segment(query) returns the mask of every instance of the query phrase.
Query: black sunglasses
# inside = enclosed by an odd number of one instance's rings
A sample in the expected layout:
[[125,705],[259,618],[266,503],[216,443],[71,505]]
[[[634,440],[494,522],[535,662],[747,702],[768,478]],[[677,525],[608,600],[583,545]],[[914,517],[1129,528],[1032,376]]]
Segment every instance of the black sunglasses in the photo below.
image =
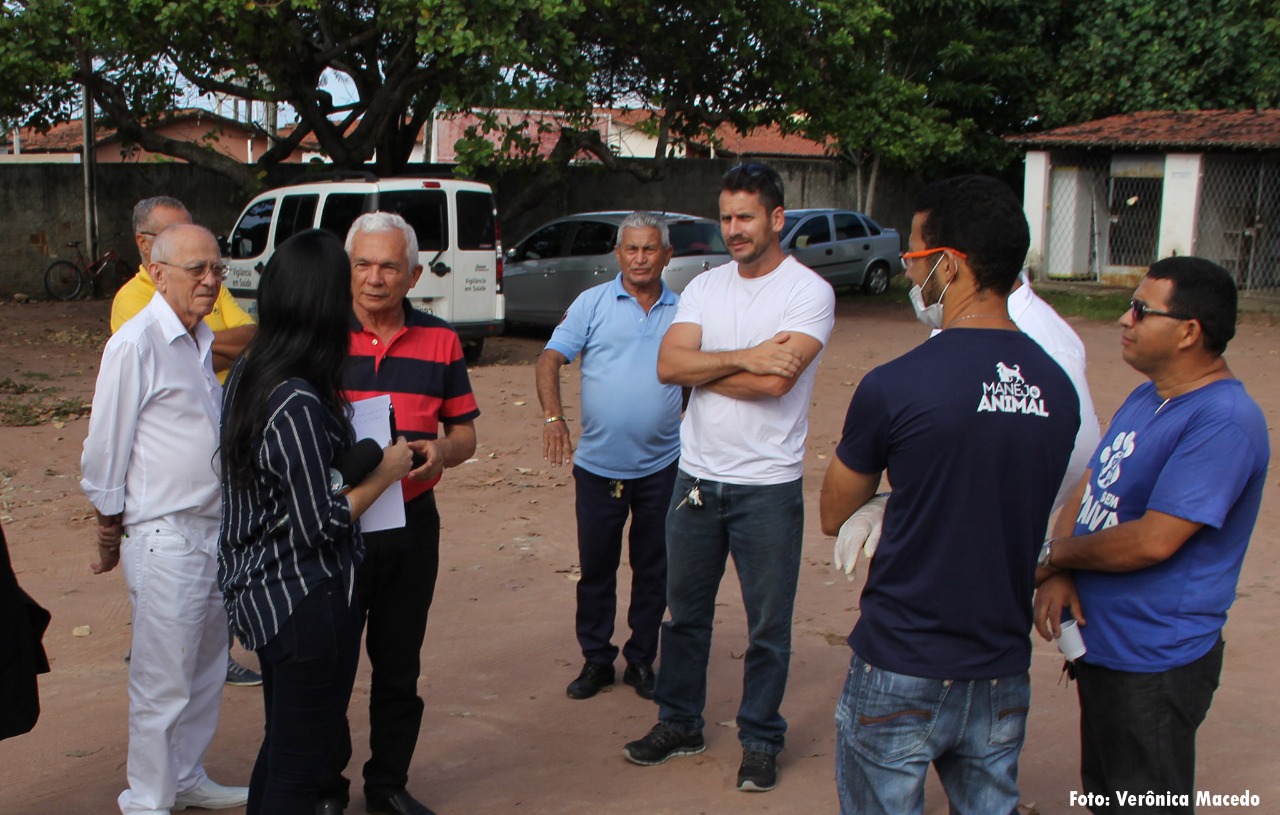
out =
[[1160,316],[1167,317],[1179,320],[1189,320],[1196,319],[1191,315],[1179,312],[1160,311],[1151,308],[1142,301],[1134,299],[1130,303],[1130,309],[1133,315],[1135,322],[1141,322],[1148,316]]

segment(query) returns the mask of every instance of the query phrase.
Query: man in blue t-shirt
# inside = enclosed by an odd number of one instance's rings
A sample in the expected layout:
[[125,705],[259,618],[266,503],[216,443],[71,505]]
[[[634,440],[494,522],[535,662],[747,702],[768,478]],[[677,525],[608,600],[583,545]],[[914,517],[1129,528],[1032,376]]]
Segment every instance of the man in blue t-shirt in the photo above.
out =
[[[660,384],[656,374],[658,349],[675,314],[678,298],[662,282],[662,272],[673,254],[665,217],[640,211],[626,217],[619,228],[615,250],[622,272],[614,280],[587,290],[574,301],[536,363],[537,390],[543,411],[543,456],[555,467],[573,459],[581,577],[577,586],[576,630],[586,664],[565,691],[571,699],[588,699],[615,681],[614,662],[620,650],[611,642],[616,611],[616,575],[620,560],[623,529],[630,514],[629,553],[632,575],[628,622],[632,633],[622,650],[627,665],[622,679],[644,698],[653,699],[659,630],[666,607],[666,553],[665,518],[673,487],[680,444],[681,387]],[[581,354],[582,434],[575,454],[561,401],[559,369]]]
[[928,186],[917,198],[906,261],[918,317],[942,332],[904,355],[871,371],[860,383],[849,406],[843,433],[823,483],[820,512],[823,531],[835,535],[874,496],[885,472],[893,484],[884,512],[882,535],[860,600],[860,617],[848,640],[854,653],[837,711],[837,782],[842,814],[920,811],[927,768],[934,764],[954,812],[1013,813],[1018,805],[1017,769],[1029,704],[1030,626],[1036,555],[1080,425],[1079,399],[1064,370],[1010,320],[1006,302],[1030,243],[1019,199],[1000,180],[965,175]]
[[1224,646],[1222,632],[1260,506],[1270,451],[1265,416],[1221,357],[1236,330],[1237,286],[1226,270],[1198,257],[1171,257],[1151,266],[1120,321],[1123,360],[1150,379],[1130,394],[1109,425],[1073,498],[1068,501],[1041,553],[1034,621],[1042,637],[1056,636],[1064,610],[1077,620],[1087,652],[1075,665],[1081,711],[1081,781],[1094,813],[1119,812],[1118,791],[1158,793],[1168,798],[1162,812],[1193,812],[1196,732],[1207,712],[1221,672]]

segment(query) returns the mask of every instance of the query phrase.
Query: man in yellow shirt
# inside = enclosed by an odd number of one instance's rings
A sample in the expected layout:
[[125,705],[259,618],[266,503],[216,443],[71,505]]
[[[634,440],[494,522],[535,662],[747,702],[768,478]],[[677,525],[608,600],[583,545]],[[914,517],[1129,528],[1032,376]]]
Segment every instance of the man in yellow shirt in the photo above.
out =
[[[193,223],[186,206],[173,197],[158,196],[141,200],[133,209],[133,225],[135,240],[142,261],[137,274],[119,289],[113,300],[110,318],[110,329],[114,334],[123,324],[141,311],[151,300],[156,290],[148,271],[151,249],[156,235],[171,225]],[[214,331],[213,364],[220,381],[224,381],[232,362],[252,337],[255,330],[254,320],[237,303],[226,287],[221,287],[213,311],[203,320]]]
[[[157,235],[169,226],[194,223],[183,202],[171,197],[157,196],[142,200],[135,205],[132,218],[136,244],[142,262],[137,274],[121,287],[113,299],[110,317],[110,327],[113,334],[126,322],[144,309],[157,291],[148,271],[151,261],[151,249]],[[238,304],[225,287],[219,287],[219,294],[212,312],[203,319],[215,333],[212,348],[213,365],[220,382],[224,382],[231,364],[253,336],[256,329],[253,319]],[[228,655],[226,683],[237,686],[256,686],[262,683],[261,675],[236,662]]]

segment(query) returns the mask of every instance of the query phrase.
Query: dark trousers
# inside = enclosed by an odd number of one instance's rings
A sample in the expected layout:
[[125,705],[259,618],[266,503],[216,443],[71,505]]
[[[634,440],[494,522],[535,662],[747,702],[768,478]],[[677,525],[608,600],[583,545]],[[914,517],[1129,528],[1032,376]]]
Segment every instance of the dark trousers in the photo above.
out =
[[[586,662],[612,664],[620,650],[611,643],[617,607],[617,571],[620,563],[623,530],[630,515],[629,556],[632,574],[628,624],[632,633],[622,650],[627,663],[650,665],[655,661],[660,627],[666,605],[666,570],[665,518],[677,470],[676,462],[650,476],[620,482],[597,475],[575,465],[576,509],[581,578],[577,586],[576,632]],[[617,483],[621,483],[621,494],[615,497]]]
[[263,677],[265,735],[252,773],[247,810],[248,815],[313,815],[323,768],[337,746],[358,665],[362,616],[358,598],[348,599],[345,581],[337,576],[314,588],[296,607],[274,638],[257,651]]
[[1128,811],[1117,800],[1116,790],[1144,794],[1148,791],[1189,796],[1190,805],[1143,807],[1143,813],[1190,813],[1194,811],[1195,736],[1207,713],[1219,681],[1225,644],[1221,639],[1208,653],[1187,665],[1164,672],[1134,673],[1114,670],[1077,661],[1076,667],[1081,714],[1081,771],[1083,791],[1105,799],[1107,804],[1089,808],[1099,815]]
[[[409,768],[416,746],[425,704],[417,694],[421,650],[438,572],[439,554],[439,518],[433,492],[428,492],[407,503],[405,528],[365,534],[366,556],[357,573],[357,587],[367,613],[365,644],[372,671],[369,709],[371,758],[363,766],[365,799],[381,799],[406,788]],[[322,796],[349,802],[349,782],[342,774],[353,753],[349,724],[344,721],[339,744],[322,787]]]

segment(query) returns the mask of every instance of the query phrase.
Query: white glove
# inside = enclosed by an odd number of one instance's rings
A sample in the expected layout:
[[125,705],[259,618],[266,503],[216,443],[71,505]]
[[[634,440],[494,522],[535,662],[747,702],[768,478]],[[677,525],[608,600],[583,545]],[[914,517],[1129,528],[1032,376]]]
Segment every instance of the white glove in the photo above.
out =
[[844,523],[839,532],[834,545],[834,563],[836,568],[845,572],[849,580],[856,578],[856,563],[859,547],[867,559],[871,558],[877,549],[880,538],[883,518],[888,498],[887,494],[881,494],[873,497],[851,515]]

